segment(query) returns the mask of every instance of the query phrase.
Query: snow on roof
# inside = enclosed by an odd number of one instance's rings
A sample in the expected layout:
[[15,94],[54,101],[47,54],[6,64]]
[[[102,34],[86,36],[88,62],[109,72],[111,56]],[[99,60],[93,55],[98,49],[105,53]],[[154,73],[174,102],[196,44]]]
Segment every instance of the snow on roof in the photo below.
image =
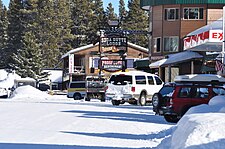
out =
[[215,81],[224,82],[225,84],[225,78],[219,75],[211,74],[192,74],[188,75],[180,75],[175,77],[174,81],[177,82],[208,82]]
[[5,88],[11,88],[14,84],[15,79],[20,79],[21,77],[14,72],[9,73],[2,69],[1,71],[0,69],[0,77],[1,75],[0,83],[0,87]]
[[116,75],[123,74],[130,75],[134,75],[132,74],[139,75],[137,74],[144,75],[146,74],[151,75],[155,75],[153,74],[141,71],[129,71],[127,72],[116,72],[111,74],[114,75],[112,74]]
[[[62,59],[68,56],[69,54],[74,53],[88,49],[98,45],[98,43],[95,45],[91,44],[77,48],[76,48],[72,50],[71,50],[62,56],[61,59]],[[146,52],[148,53],[148,49],[137,45],[132,43],[128,42],[128,46],[138,49],[141,51]]]
[[52,81],[50,82],[57,83],[61,83],[62,81],[62,70],[49,70],[47,69],[42,71],[50,73],[49,74],[48,79]]
[[210,24],[204,26],[198,29],[191,32],[186,36],[189,36],[195,35],[211,30],[222,30],[222,25],[223,21],[221,17],[220,19],[219,19],[215,21]]
[[173,54],[169,54],[167,57],[167,58],[160,60],[150,64],[150,66],[149,64],[150,68],[156,68],[161,66],[165,66],[173,64],[179,63],[193,59],[196,59],[203,58],[203,56],[196,52],[190,51],[183,51],[185,52],[180,52]]

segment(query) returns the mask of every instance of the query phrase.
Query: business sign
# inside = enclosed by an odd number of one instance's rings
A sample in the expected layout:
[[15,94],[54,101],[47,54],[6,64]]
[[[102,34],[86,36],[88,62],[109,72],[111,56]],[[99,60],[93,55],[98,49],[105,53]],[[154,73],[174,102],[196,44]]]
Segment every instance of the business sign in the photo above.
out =
[[101,66],[103,70],[110,72],[114,72],[122,70],[126,63],[126,61],[120,60],[101,60]]
[[207,43],[222,43],[223,39],[223,31],[221,30],[207,30],[209,31],[202,32],[198,34],[186,37],[185,39],[184,37],[184,50],[191,48]]
[[100,40],[100,52],[105,53],[123,53],[127,52],[127,37],[101,37]]
[[74,73],[74,54],[69,54],[69,73]]

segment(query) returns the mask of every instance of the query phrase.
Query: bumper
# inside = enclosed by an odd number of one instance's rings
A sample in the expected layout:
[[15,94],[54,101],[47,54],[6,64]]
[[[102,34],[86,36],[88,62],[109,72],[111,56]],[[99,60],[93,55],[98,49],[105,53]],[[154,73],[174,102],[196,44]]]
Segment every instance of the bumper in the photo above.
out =
[[169,106],[164,106],[166,107],[154,108],[153,107],[153,112],[154,110],[155,114],[162,115],[177,115],[173,110],[173,108]]
[[130,94],[117,95],[115,94],[106,94],[105,96],[106,100],[121,100],[129,102],[127,101],[132,100],[134,99],[134,96]]

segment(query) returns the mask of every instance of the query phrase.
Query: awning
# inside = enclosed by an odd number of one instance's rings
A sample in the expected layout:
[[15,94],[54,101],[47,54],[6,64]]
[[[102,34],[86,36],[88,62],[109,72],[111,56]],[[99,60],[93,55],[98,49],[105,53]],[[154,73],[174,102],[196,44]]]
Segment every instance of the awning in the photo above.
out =
[[213,22],[210,24],[202,27],[188,34],[186,38],[184,38],[184,50],[188,50],[187,49],[194,51],[209,51],[220,52],[222,49],[223,32],[222,28],[222,18],[218,20]]
[[203,56],[196,52],[190,51],[183,51],[185,52],[180,52],[175,54],[171,54],[167,56],[167,58],[154,62],[149,65],[150,68],[154,68],[163,67],[170,65],[174,65],[176,64],[185,62],[191,60],[198,59],[202,59],[203,57]]

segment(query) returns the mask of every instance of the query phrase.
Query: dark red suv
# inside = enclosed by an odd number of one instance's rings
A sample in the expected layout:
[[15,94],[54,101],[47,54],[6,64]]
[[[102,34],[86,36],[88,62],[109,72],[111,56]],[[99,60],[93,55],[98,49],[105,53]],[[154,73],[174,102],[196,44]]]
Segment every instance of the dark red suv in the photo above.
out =
[[217,95],[225,95],[225,90],[222,85],[224,84],[225,80],[224,78],[216,79],[211,74],[212,78],[212,79],[207,78],[207,80],[201,80],[204,75],[200,75],[198,80],[194,80],[190,79],[183,82],[181,78],[179,82],[178,80],[174,83],[167,83],[163,86],[159,92],[153,95],[152,100],[153,110],[156,114],[163,115],[167,122],[178,122],[179,120],[191,107],[202,104],[208,104],[209,100],[213,97]]

